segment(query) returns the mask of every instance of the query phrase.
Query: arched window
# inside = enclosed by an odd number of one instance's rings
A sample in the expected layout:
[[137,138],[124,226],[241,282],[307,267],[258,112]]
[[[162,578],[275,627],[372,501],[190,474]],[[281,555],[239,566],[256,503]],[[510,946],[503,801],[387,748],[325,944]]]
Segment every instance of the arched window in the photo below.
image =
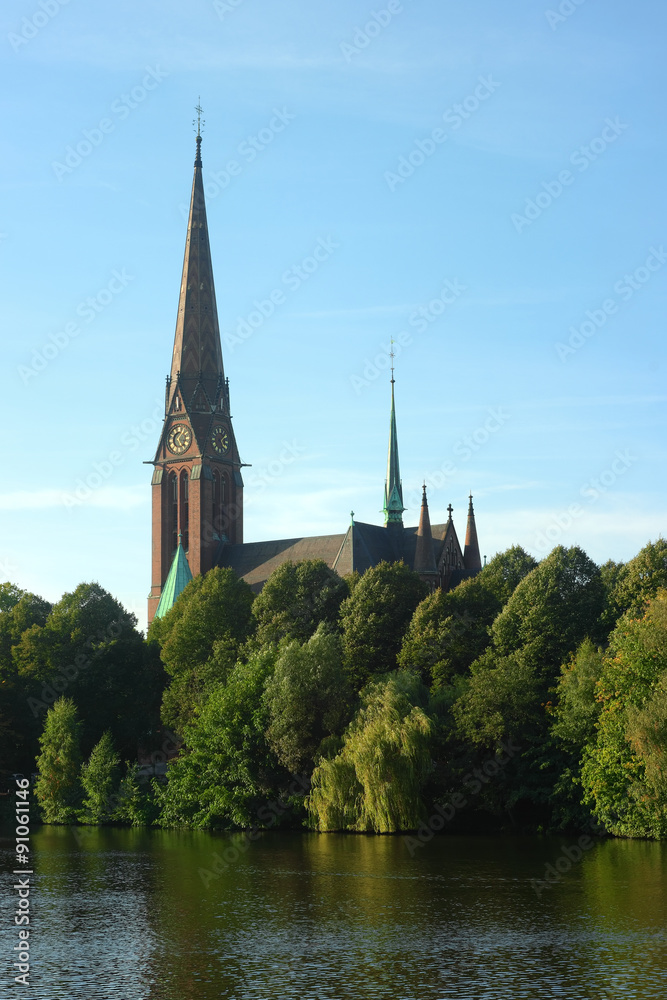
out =
[[186,553],[189,548],[189,479],[187,470],[182,470],[180,478],[180,529],[182,537],[181,541]]
[[168,487],[169,521],[171,536],[171,545],[172,551],[176,549],[178,542],[178,479],[175,473],[169,474]]
[[219,473],[216,469],[213,473],[212,494],[212,518],[213,532],[219,535],[221,531],[221,478]]

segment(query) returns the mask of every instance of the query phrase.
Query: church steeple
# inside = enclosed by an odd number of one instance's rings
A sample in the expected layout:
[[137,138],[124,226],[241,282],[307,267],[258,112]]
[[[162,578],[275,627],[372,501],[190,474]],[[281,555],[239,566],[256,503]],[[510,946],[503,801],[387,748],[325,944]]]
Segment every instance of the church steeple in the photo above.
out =
[[391,362],[391,405],[389,446],[383,510],[385,518],[385,527],[392,525],[403,526],[402,512],[406,509],[403,503],[402,486],[400,471],[395,408],[394,380],[394,355],[392,341]]
[[198,120],[195,163],[183,267],[171,368],[168,406],[177,391],[178,383],[186,405],[195,401],[195,395],[203,389],[208,403],[214,405],[224,381],[224,373],[206,212],[202,171],[200,121]]
[[475,519],[473,507],[473,497],[470,493],[469,502],[466,537],[464,551],[464,566],[467,572],[475,573],[481,570],[482,566],[478,542]]
[[187,565],[193,576],[202,575],[219,563],[226,545],[243,543],[243,492],[242,465],[232,425],[228,382],[224,373],[204,195],[201,150],[201,107],[197,107],[196,157],[170,375],[167,379],[165,419],[153,464],[153,557],[152,586],[149,601],[149,622],[155,614],[162,594],[171,587],[170,571]]

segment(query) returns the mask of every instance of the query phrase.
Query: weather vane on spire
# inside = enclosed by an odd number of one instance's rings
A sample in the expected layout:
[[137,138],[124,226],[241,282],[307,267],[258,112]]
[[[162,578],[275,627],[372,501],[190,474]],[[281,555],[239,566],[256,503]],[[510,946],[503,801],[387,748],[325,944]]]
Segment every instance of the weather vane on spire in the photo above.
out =
[[[197,118],[196,122],[197,130],[197,137],[201,139],[201,126],[206,122],[202,122],[202,118],[203,110],[200,101],[200,96],[198,99],[198,104],[194,109],[197,113]],[[195,124],[195,120],[193,118],[193,128]]]

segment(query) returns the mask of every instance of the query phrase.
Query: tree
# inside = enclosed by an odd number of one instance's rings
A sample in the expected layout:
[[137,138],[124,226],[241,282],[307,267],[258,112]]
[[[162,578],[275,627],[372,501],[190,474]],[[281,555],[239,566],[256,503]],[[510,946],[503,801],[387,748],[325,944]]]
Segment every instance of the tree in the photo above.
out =
[[60,698],[47,713],[43,734],[40,739],[41,752],[37,760],[38,778],[34,789],[45,823],[67,823],[75,821],[81,801],[80,771],[81,767],[80,734],[81,728],[76,707],[71,699]]
[[358,691],[371,676],[395,670],[402,640],[416,607],[428,593],[427,587],[414,572],[401,562],[390,563],[382,562],[365,572],[341,607],[340,617],[343,633],[343,649],[346,668],[354,690]]
[[595,740],[587,746],[583,757],[582,778],[586,803],[593,809],[599,821],[615,836],[664,837],[667,833],[667,801],[662,783],[658,778],[665,721],[662,716],[664,705],[663,694],[667,669],[667,591],[661,591],[648,604],[644,614],[639,619],[628,613],[620,620],[610,639],[610,650],[597,686],[597,694],[601,709]]
[[349,829],[364,832],[387,833],[416,828],[423,818],[424,812],[421,791],[431,770],[430,742],[433,725],[420,703],[426,704],[427,691],[411,671],[395,672],[385,679],[372,682],[364,692],[361,707],[346,734],[341,752],[332,760],[323,758],[314,771],[308,809],[319,830]]
[[117,795],[117,807],[113,817],[118,821],[134,827],[149,826],[157,819],[157,807],[155,801],[154,790],[138,779],[138,764],[134,762],[127,766],[126,773],[120,782]]
[[252,612],[253,594],[251,588],[230,569],[217,567],[205,574],[195,577],[186,587],[172,608],[163,618],[154,620],[149,631],[149,639],[159,643],[162,662],[171,682],[164,695],[162,707],[162,721],[181,734],[201,709],[210,691],[223,682],[235,664],[240,647],[252,633],[254,626]]
[[238,662],[224,683],[213,689],[200,714],[185,730],[186,747],[168,767],[168,784],[163,796],[161,817],[164,826],[224,827],[249,827],[263,805],[280,795],[289,782],[289,775],[279,764],[265,737],[269,721],[268,707],[263,697],[264,688],[275,667],[277,651],[274,647],[266,647],[252,653],[247,662]]
[[600,617],[604,607],[605,595],[599,569],[579,547],[569,549],[559,546],[518,584],[512,595],[492,626],[492,636],[496,652],[505,656],[520,650],[524,659],[531,662],[544,679],[555,679],[561,664],[587,636],[596,642],[601,632]]
[[120,760],[114,748],[111,733],[107,730],[91,752],[88,762],[83,764],[81,774],[81,783],[85,794],[80,815],[82,822],[93,824],[102,824],[110,822],[115,816],[118,804],[116,792],[119,778],[118,768]]
[[158,708],[163,682],[162,671],[136,627],[136,617],[125,610],[122,605],[97,583],[83,583],[55,604],[42,625],[36,624],[24,631],[12,654],[18,668],[18,674],[28,696],[28,706],[34,719],[40,719],[58,696],[66,692],[76,703],[82,719],[81,739],[84,754],[88,755],[106,729],[110,730],[119,749],[129,757],[135,756],[138,742],[145,742],[158,722]]
[[346,675],[343,670],[341,644],[339,636],[326,632],[325,626],[321,625],[304,646],[293,640],[279,655],[273,675],[268,678],[264,695],[270,718],[266,736],[280,763],[294,773],[311,773],[316,759],[324,742],[341,731],[346,721],[350,696]]
[[505,605],[520,582],[538,566],[537,562],[522,547],[515,545],[505,551],[494,556],[475,578],[488,590],[494,594],[501,608]]
[[656,543],[650,542],[631,560],[617,571],[615,582],[610,595],[611,614],[614,621],[627,612],[636,617],[641,615],[644,611],[648,600],[655,597],[660,588],[667,588],[667,540],[660,538]]
[[254,602],[253,613],[257,621],[257,644],[276,643],[285,638],[296,640],[301,643],[307,642],[321,624],[326,624],[331,630],[336,628],[341,604],[349,594],[348,584],[321,559],[284,563],[272,573]]
[[13,652],[25,631],[34,625],[43,625],[51,608],[50,604],[36,595],[23,591],[8,582],[0,585],[0,716],[3,721],[0,726],[3,730],[3,736],[0,740],[0,768],[9,771],[26,771],[32,767],[37,750],[41,724],[28,709],[27,698],[31,692],[19,675]]
[[453,707],[457,735],[463,742],[490,753],[504,740],[516,741],[525,748],[528,743],[537,741],[545,728],[544,713],[541,703],[545,689],[532,663],[518,652],[500,656],[494,650],[489,650],[472,665],[470,676]]
[[490,643],[489,628],[501,608],[499,598],[477,577],[462,582],[450,592],[438,590],[424,599],[416,608],[405,635],[398,659],[401,668],[416,670],[427,684],[439,687],[449,682],[454,674],[462,674]]

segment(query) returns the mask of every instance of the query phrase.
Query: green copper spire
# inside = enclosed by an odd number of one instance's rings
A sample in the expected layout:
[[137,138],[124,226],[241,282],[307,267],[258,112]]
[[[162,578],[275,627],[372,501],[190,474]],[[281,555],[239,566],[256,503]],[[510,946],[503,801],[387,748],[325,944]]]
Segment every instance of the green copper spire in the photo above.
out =
[[161,618],[170,610],[185,587],[192,579],[192,575],[185,552],[181,543],[181,537],[179,533],[179,542],[168,576],[162,589],[159,603],[154,618]]
[[403,501],[399,461],[394,392],[394,354],[392,340],[391,363],[391,403],[390,432],[387,471],[387,476],[385,484],[385,495],[383,512],[385,517],[385,527],[393,524],[403,526],[402,514],[405,509]]

